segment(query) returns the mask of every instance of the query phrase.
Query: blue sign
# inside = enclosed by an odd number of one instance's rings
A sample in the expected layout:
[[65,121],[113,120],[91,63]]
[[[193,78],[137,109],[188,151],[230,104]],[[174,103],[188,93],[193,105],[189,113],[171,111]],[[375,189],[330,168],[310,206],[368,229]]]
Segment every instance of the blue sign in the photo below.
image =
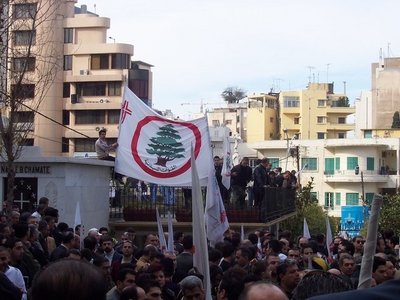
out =
[[342,206],[341,211],[341,228],[342,232],[344,231],[351,237],[359,235],[360,231],[364,226],[365,218],[369,216],[369,207],[365,206]]

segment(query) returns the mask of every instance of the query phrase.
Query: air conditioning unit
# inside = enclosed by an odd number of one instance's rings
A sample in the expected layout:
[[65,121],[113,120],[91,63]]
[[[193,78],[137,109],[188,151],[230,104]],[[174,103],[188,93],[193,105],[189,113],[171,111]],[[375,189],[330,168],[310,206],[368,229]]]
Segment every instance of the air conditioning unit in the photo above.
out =
[[80,71],[80,75],[88,75],[89,74],[89,70],[87,69],[83,69],[81,70]]

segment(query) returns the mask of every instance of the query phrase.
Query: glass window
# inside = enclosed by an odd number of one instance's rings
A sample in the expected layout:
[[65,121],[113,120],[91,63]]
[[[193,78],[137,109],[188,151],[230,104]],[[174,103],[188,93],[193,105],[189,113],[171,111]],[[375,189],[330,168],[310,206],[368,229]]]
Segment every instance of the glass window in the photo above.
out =
[[359,194],[357,193],[346,193],[346,205],[359,205]]
[[62,153],[68,153],[69,151],[69,139],[64,137],[62,137]]
[[63,85],[63,98],[69,98],[70,96],[70,83],[66,82],[64,82]]
[[31,71],[35,71],[36,58],[34,57],[22,57],[20,58],[14,58],[13,61],[13,71],[20,72]]
[[270,123],[273,123],[274,119],[273,117],[270,117]]
[[18,84],[14,85],[11,85],[11,89],[12,97],[17,100],[17,99],[21,99],[34,98],[35,94],[35,84]]
[[73,28],[64,28],[64,43],[73,43]]
[[270,167],[275,168],[280,167],[279,160],[279,158],[269,158],[269,162],[273,165]]
[[355,168],[358,164],[358,157],[347,157],[347,170],[354,170]]
[[325,175],[333,175],[334,173],[334,158],[325,158]]
[[340,139],[344,139],[345,137],[345,133],[338,133],[338,138]]
[[[89,138],[82,139],[84,138],[80,139],[75,139],[75,152],[95,152],[95,143],[97,139]],[[110,144],[109,138],[108,140],[107,138],[107,143]]]
[[104,82],[86,82],[84,83],[78,83],[77,86],[77,94],[81,96],[105,96],[106,94],[106,83]]
[[110,124],[119,124],[120,112],[120,110],[109,110],[108,113],[108,118],[107,123]]
[[[317,170],[317,158],[302,158],[302,169],[307,170]],[[307,167],[304,166],[308,165],[307,166]]]
[[121,94],[121,82],[109,82],[108,85],[108,95],[111,96],[120,96]]
[[15,112],[16,114],[16,122],[19,123],[27,123],[34,122],[34,112],[32,111],[23,111],[21,112]]
[[300,101],[299,97],[293,96],[283,96],[283,106],[288,108],[295,107],[300,107]]
[[335,160],[335,170],[340,170],[340,157],[336,157]]
[[335,204],[336,206],[340,206],[341,204],[341,193],[335,193]]
[[91,55],[91,69],[95,70],[98,69],[109,69],[109,54],[98,54],[94,55],[95,54]]
[[320,124],[325,124],[326,122],[326,117],[324,116],[318,116],[317,119],[317,123]]
[[318,106],[323,107],[325,106],[326,102],[326,100],[318,100]]
[[63,109],[62,120],[62,124],[65,125],[70,125],[70,111],[64,110]]
[[64,55],[64,70],[72,70],[72,55]]
[[311,202],[318,202],[318,193],[316,192],[310,192],[311,200]]
[[14,31],[14,44],[15,46],[26,45],[35,45],[36,43],[36,30],[23,30],[19,31]]
[[127,54],[112,54],[112,69],[129,69],[130,65],[130,56]]
[[331,208],[329,209],[334,209],[334,193],[332,192],[326,192],[325,194],[325,198],[324,205],[325,209]]
[[365,130],[364,133],[364,138],[372,138],[372,130]]
[[299,117],[295,117],[294,120],[294,124],[297,124],[295,125],[299,124],[300,117],[299,119]]
[[21,19],[26,18],[34,19],[36,15],[36,3],[32,3],[28,4],[14,4],[14,12],[13,17],[17,19]]
[[317,135],[317,139],[324,139],[325,137],[325,133],[318,132]]
[[84,110],[80,111],[76,111],[76,124],[105,124],[105,111],[103,110]]
[[367,170],[372,170],[370,171],[374,170],[374,158],[372,157],[367,157]]
[[338,124],[346,124],[346,118],[344,117],[339,117],[338,120]]

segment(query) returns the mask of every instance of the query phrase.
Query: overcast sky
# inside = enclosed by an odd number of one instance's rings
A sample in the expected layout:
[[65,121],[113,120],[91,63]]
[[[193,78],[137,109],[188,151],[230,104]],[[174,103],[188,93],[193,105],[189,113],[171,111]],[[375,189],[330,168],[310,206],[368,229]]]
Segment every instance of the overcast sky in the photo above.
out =
[[[246,90],[248,94],[267,92],[273,87],[275,91],[304,89],[309,80],[317,82],[335,81],[335,92],[343,94],[345,80],[348,95],[352,104],[362,90],[371,90],[371,63],[378,62],[381,48],[385,56],[400,56],[400,0],[375,1],[371,0],[254,0],[116,0],[78,0],[78,6],[86,4],[90,11],[111,19],[111,26],[107,35],[115,38],[117,43],[134,44],[134,60],[141,60],[153,65],[153,106],[160,110],[171,109],[175,115],[188,119],[199,111],[201,100],[210,108],[224,106],[219,94],[228,86],[237,86]],[[180,105],[188,102],[194,105]]]

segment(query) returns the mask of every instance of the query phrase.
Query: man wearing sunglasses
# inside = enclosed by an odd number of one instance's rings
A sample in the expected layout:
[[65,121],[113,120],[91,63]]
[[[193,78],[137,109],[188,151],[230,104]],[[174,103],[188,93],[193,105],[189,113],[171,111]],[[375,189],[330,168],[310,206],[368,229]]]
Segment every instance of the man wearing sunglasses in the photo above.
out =
[[355,250],[353,257],[358,257],[363,255],[363,247],[365,242],[362,236],[355,236],[353,239],[353,243]]

